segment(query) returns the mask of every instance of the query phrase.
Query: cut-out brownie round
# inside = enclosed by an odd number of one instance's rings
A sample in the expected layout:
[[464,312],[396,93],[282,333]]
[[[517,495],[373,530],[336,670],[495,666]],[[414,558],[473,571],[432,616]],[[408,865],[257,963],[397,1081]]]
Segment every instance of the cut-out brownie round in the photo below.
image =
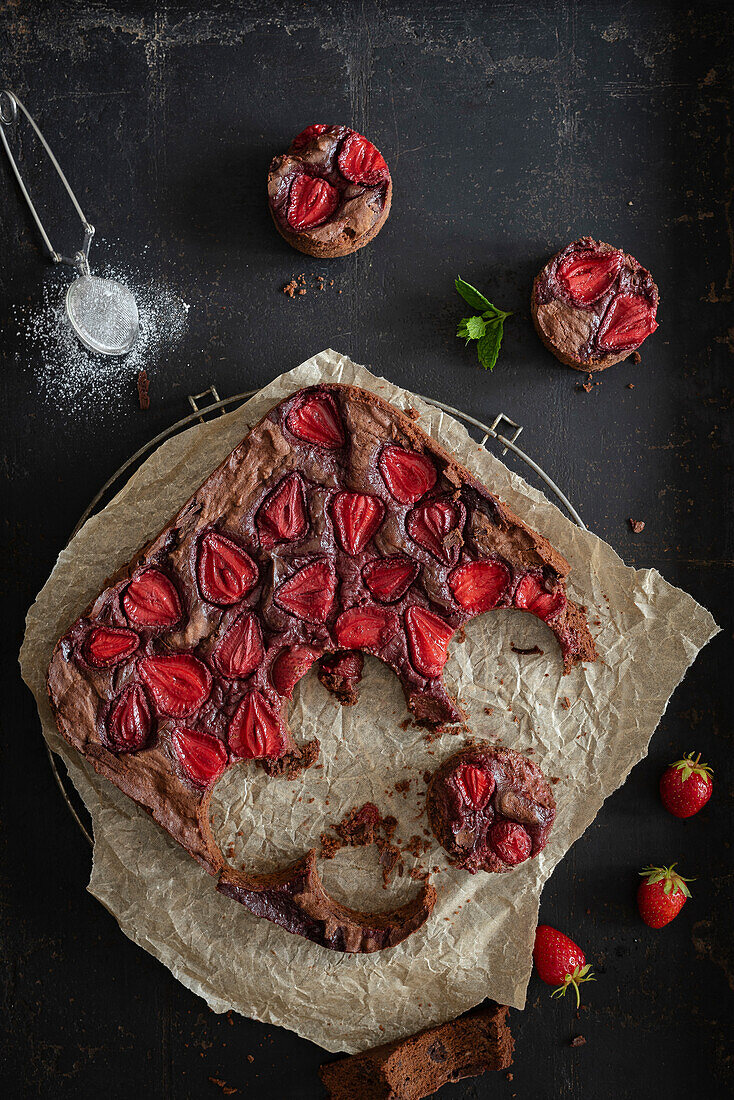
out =
[[276,227],[285,240],[297,250],[322,259],[341,257],[362,248],[377,235],[389,215],[392,196],[392,182],[385,159],[372,142],[352,129],[340,125],[312,124],[297,136],[286,153],[275,157],[271,163],[267,181],[269,207]]
[[534,281],[531,299],[531,314],[537,333],[550,352],[564,364],[586,372],[600,371],[627,358],[657,329],[658,289],[651,275],[634,257],[611,245],[587,236],[573,242],[552,257]]
[[427,811],[434,834],[455,865],[473,874],[479,871],[505,872],[535,856],[545,847],[555,818],[555,801],[550,787],[538,766],[519,753],[483,742],[477,742],[448,758],[432,776],[427,795]]
[[411,902],[389,913],[361,913],[338,904],[322,889],[314,849],[290,867],[267,874],[246,874],[227,866],[208,823],[211,790],[226,769],[238,761],[260,761],[273,773],[300,754],[287,723],[288,703],[295,685],[316,660],[323,661],[321,680],[347,703],[354,700],[364,652],[375,655],[396,671],[414,717],[427,724],[461,721],[463,715],[441,680],[452,636],[471,617],[496,609],[517,607],[543,618],[559,641],[565,670],[596,657],[584,611],[565,595],[568,564],[546,539],[529,528],[407,417],[374,394],[350,386],[328,385],[301,390],[272,409],[180,510],[163,531],[113,577],[56,646],[48,675],[48,690],[61,734],[103,774],[143,807],[217,880],[217,888],[260,916],[335,950],[372,951],[398,943],[427,920],[436,898],[432,885],[425,883]]

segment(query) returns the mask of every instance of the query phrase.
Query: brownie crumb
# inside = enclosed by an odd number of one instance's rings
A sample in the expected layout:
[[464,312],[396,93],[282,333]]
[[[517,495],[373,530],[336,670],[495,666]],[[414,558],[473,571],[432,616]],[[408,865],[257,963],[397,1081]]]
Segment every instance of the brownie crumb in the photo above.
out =
[[399,728],[404,731],[408,731],[407,730],[411,724],[411,718],[407,718],[399,723]]
[[644,530],[645,526],[645,522],[641,520],[635,520],[631,518],[628,521],[630,525],[632,532],[636,534],[640,533]]
[[254,1057],[252,1054],[248,1054],[247,1057],[248,1062],[253,1063],[254,1061]]
[[588,393],[592,392],[593,384],[593,374],[589,373],[585,382],[579,384],[581,389]]
[[139,405],[140,409],[144,411],[149,409],[150,405],[149,390],[149,379],[146,370],[142,369],[138,372],[137,379],[137,388]]
[[293,299],[298,289],[298,285],[294,277],[290,282],[282,287],[282,292]]
[[419,419],[419,414],[413,407],[409,406],[404,410],[406,416],[408,416],[411,420],[415,420]]
[[397,793],[401,793],[405,794],[410,790],[411,781],[408,777],[408,779],[401,780],[394,785],[394,789]]
[[586,1044],[586,1039],[582,1035],[578,1035],[571,1039],[570,1044],[573,1047],[579,1047]]
[[284,776],[289,780],[293,780],[306,770],[314,765],[319,756],[320,750],[320,742],[317,737],[306,742],[300,747],[278,759],[268,759],[261,761],[262,766],[269,776]]
[[530,648],[521,648],[512,643],[510,647],[513,652],[519,655],[543,655],[544,652],[537,644]]
[[641,354],[637,351],[634,351],[631,356],[631,360],[635,365],[639,364],[642,360]]
[[628,389],[633,389],[635,388],[635,384],[633,383],[628,383],[627,386]]
[[567,710],[570,709],[571,705],[570,699],[566,696],[564,696],[561,706],[562,708]]
[[321,846],[321,858],[327,860],[332,859],[340,849],[344,846],[344,842],[340,838],[331,836],[327,834],[321,834],[320,840]]
[[220,1088],[222,1090],[223,1094],[228,1096],[236,1094],[239,1090],[237,1088],[230,1086],[224,1081],[210,1076],[209,1081]]

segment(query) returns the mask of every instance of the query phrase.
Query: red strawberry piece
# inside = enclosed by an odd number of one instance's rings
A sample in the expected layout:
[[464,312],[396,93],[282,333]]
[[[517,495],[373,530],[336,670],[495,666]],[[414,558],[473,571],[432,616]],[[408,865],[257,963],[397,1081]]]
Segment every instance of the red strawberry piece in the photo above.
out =
[[298,473],[292,473],[283,479],[279,485],[268,495],[257,513],[256,522],[261,548],[268,550],[280,543],[300,539],[306,534],[309,527],[303,482]]
[[158,714],[176,718],[187,717],[195,712],[209,696],[212,684],[211,674],[205,665],[190,653],[146,657],[140,662],[139,669],[142,678],[149,690]]
[[112,703],[108,712],[104,730],[103,740],[108,748],[117,753],[135,752],[145,747],[149,740],[153,727],[153,717],[146,693],[140,684],[134,683],[127,686]]
[[292,409],[287,418],[287,426],[295,436],[305,442],[329,449],[338,449],[344,445],[345,437],[342,421],[332,396],[326,393],[317,393],[309,395]]
[[570,299],[577,305],[585,306],[594,303],[608,291],[617,277],[622,262],[622,253],[617,250],[602,252],[595,252],[590,249],[573,253],[563,260],[558,269],[558,277]]
[[99,626],[92,629],[87,637],[84,649],[86,658],[89,664],[99,668],[105,668],[113,666],[128,658],[138,649],[140,642],[138,635],[134,631],[124,628],[112,628],[104,626]]
[[211,657],[212,663],[218,672],[229,679],[245,678],[255,671],[262,661],[264,652],[260,625],[256,615],[252,612],[246,611],[239,615],[216,644]]
[[440,561],[450,565],[457,560],[461,544],[461,530],[465,517],[465,507],[459,502],[443,499],[418,504],[407,517],[406,528],[410,537]]
[[274,661],[271,671],[271,680],[277,692],[282,696],[290,699],[294,686],[308,671],[319,655],[319,651],[307,645],[296,645],[284,649]]
[[567,604],[566,596],[560,588],[550,592],[545,589],[541,576],[528,573],[523,577],[518,585],[514,595],[514,605],[518,608],[532,613],[545,621],[549,621],[563,610]]
[[531,837],[522,825],[505,820],[494,822],[488,833],[488,844],[494,852],[504,863],[513,866],[525,861],[529,857],[532,847]]
[[283,609],[301,619],[318,623],[325,623],[333,604],[336,587],[336,574],[332,564],[323,559],[311,563],[300,569],[281,585],[275,594],[275,600]]
[[712,770],[708,765],[700,763],[700,753],[694,758],[691,752],[682,759],[669,766],[662,775],[660,782],[660,793],[665,808],[676,817],[687,818],[698,812],[709,800],[713,792]]
[[358,555],[372,538],[381,524],[385,513],[385,507],[380,499],[372,495],[348,492],[341,492],[336,494],[331,504],[331,514],[342,548],[352,556]]
[[345,139],[341,147],[338,158],[339,169],[344,177],[354,183],[359,183],[369,186],[375,186],[387,179],[388,173],[387,165],[384,158],[377,148],[363,136],[355,132],[351,132]]
[[195,786],[205,788],[214,783],[226,770],[228,763],[228,752],[223,742],[209,734],[183,726],[175,726],[171,732],[171,743],[177,757],[186,775]]
[[432,461],[427,456],[392,445],[386,445],[379,458],[380,472],[392,496],[400,503],[406,505],[414,503],[435,485],[437,478],[437,473]]
[[291,144],[291,149],[296,150],[304,146],[313,138],[318,136],[328,130],[329,126],[325,124],[312,124],[299,133],[293,140]]
[[346,649],[381,649],[395,633],[398,627],[397,617],[394,613],[381,607],[365,605],[352,608],[346,611],[338,618],[334,628],[334,634],[339,646]]
[[417,577],[420,570],[419,565],[407,557],[399,555],[383,559],[376,559],[366,564],[361,572],[364,581],[374,598],[384,603],[390,603],[397,602],[405,593]]
[[181,619],[182,611],[179,596],[173,583],[166,575],[156,568],[148,568],[143,570],[134,577],[126,588],[122,602],[125,613],[130,621],[140,626],[156,628],[174,625]]
[[448,578],[448,584],[458,604],[473,615],[494,609],[508,588],[510,580],[510,572],[500,561],[485,559],[468,563],[454,570]]
[[357,702],[357,690],[361,679],[364,666],[364,659],[362,653],[356,650],[341,650],[322,656],[319,662],[318,676],[320,681],[329,690],[334,693],[343,705],[351,705]]
[[417,670],[428,678],[434,678],[440,675],[446,662],[448,654],[448,644],[454,632],[453,628],[433,612],[414,606],[407,610],[405,616],[406,629],[412,662]]
[[308,175],[304,172],[295,177],[291,185],[286,212],[286,220],[291,228],[298,231],[314,228],[329,220],[339,203],[339,192],[326,180]]
[[245,551],[230,539],[211,529],[200,541],[197,564],[197,577],[199,589],[203,598],[210,603],[222,606],[228,606],[238,602],[249,592],[256,582],[258,574],[257,566]]
[[260,691],[252,691],[242,699],[228,728],[228,742],[233,756],[244,759],[276,758],[282,756],[285,751],[285,741],[280,717],[275,712],[266,697]]
[[599,330],[597,341],[601,349],[615,352],[638,347],[658,326],[655,318],[656,310],[644,297],[635,294],[625,293],[616,296],[609,305]]
[[542,924],[537,926],[533,954],[534,963],[539,976],[546,984],[559,986],[553,993],[553,997],[565,995],[567,988],[572,987],[576,995],[577,1007],[580,1007],[580,997],[579,984],[585,981],[595,980],[580,948],[568,937],[550,926]]
[[466,803],[475,810],[480,811],[486,806],[495,788],[495,780],[486,768],[470,765],[464,765],[455,772],[455,781]]
[[675,871],[675,863],[669,867],[646,867],[639,873],[645,880],[638,886],[637,897],[638,910],[643,920],[649,927],[657,929],[667,925],[676,917],[691,894],[686,884],[693,880],[684,878]]

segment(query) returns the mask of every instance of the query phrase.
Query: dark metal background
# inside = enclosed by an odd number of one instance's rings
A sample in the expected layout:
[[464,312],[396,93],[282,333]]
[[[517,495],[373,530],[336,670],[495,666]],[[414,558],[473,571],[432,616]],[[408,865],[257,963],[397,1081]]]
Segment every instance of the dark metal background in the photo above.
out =
[[[663,1086],[669,1099],[728,1096],[731,1085],[731,675],[732,517],[731,449],[734,249],[730,134],[732,18],[728,3],[354,2],[54,3],[29,0],[0,6],[0,74],[37,116],[102,238],[91,254],[125,265],[147,244],[151,271],[191,304],[189,328],[176,350],[151,366],[151,411],[139,412],[134,393],[75,415],[40,400],[36,377],[41,360],[15,321],[13,307],[38,300],[49,269],[8,171],[0,170],[1,437],[4,460],[1,787],[2,983],[0,1088],[10,1097],[217,1097],[216,1078],[252,1097],[319,1097],[320,1049],[281,1029],[213,1014],[154,960],[126,940],[111,917],[86,893],[90,854],[49,773],[32,698],[19,681],[15,662],[26,610],[91,496],[130,453],[187,411],[186,396],[215,382],[223,395],[256,386],[329,344],[406,386],[490,419],[500,408],[525,426],[523,445],[569,495],[587,523],[634,565],[655,567],[710,608],[724,628],[674,695],[648,756],[558,868],[543,895],[541,916],[583,943],[599,975],[579,1016],[533,978],[526,1012],[511,1014],[518,1047],[512,1082],[491,1076],[446,1089],[446,1097],[637,1098]],[[537,343],[526,305],[532,276],[551,251],[586,231],[626,247],[654,272],[662,293],[659,332],[643,347],[643,363],[612,367],[588,395]],[[289,250],[271,226],[263,195],[267,162],[301,127],[315,120],[349,122],[372,137],[387,156],[396,182],[393,212],[376,242],[347,259],[321,265]],[[452,334],[463,309],[451,288],[458,272],[514,313],[494,375],[482,373]],[[693,899],[669,929],[649,932],[635,916],[636,870],[645,863],[676,860],[696,880]],[[717,770],[714,800],[697,818],[680,823],[661,810],[655,787],[663,765],[689,748],[701,749]],[[335,286],[290,301],[279,288],[300,271],[334,278]],[[645,519],[644,533],[632,536],[627,517]]]

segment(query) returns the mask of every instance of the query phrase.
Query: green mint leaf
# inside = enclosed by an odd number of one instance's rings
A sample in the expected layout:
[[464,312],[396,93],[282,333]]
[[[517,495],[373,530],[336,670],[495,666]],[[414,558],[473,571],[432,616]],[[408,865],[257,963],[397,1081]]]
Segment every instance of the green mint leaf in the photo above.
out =
[[488,322],[478,315],[474,315],[460,320],[456,336],[468,340],[480,340],[485,334],[488,324]]
[[480,364],[484,369],[492,371],[497,361],[503,336],[503,320],[501,319],[489,326],[484,336],[478,341],[477,348],[478,359]]
[[455,281],[455,288],[462,298],[473,308],[481,312],[485,310],[494,308],[488,300],[475,288],[466,282],[461,277],[457,277]]
[[503,311],[492,305],[491,304],[489,309],[482,313],[483,318],[490,321],[497,320],[503,321],[507,318],[512,315],[512,313]]

